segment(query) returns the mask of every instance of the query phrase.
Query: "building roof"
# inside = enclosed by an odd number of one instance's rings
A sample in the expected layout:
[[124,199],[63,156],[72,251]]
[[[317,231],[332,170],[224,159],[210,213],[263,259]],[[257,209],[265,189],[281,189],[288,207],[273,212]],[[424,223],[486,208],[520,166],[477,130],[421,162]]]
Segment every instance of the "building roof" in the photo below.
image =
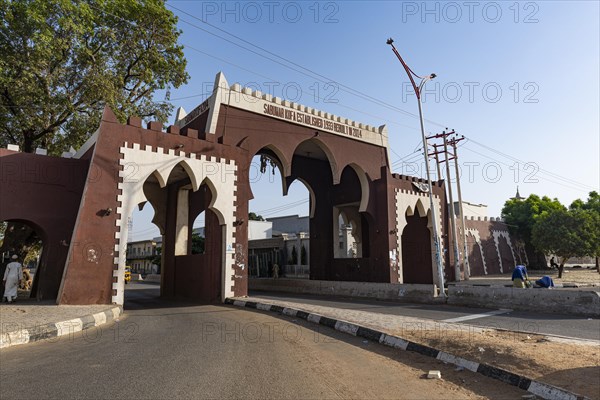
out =
[[131,241],[126,244],[130,245],[143,243],[147,243],[149,242],[155,244],[156,244],[156,241],[152,239],[144,239],[146,240]]

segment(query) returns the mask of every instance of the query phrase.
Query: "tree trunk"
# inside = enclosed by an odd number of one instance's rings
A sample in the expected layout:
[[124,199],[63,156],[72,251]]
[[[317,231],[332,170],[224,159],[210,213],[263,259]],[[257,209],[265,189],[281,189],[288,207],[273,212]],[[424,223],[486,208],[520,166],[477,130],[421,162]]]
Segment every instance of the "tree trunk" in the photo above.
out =
[[25,132],[23,141],[21,151],[27,153],[32,153],[34,152],[33,145],[34,145],[33,140],[33,134],[31,133]]
[[565,260],[563,259],[558,268],[558,277],[559,279],[562,278],[562,274],[563,274]]
[[599,274],[600,274],[600,272],[599,257],[600,256],[596,255],[595,260],[596,269]]

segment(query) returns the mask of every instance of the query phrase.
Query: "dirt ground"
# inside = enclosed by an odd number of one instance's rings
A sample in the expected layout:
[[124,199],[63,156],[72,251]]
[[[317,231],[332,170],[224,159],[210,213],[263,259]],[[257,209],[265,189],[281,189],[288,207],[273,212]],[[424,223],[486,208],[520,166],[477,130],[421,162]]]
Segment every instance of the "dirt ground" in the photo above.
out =
[[558,272],[556,269],[548,271],[536,271],[538,270],[529,271],[529,275],[531,279],[538,279],[545,275],[551,276],[555,283],[561,283],[563,284],[568,283],[595,284],[596,286],[600,286],[600,275],[595,269],[577,268],[565,268],[563,272],[562,278],[558,279]]
[[[396,332],[402,337],[443,350],[452,354],[520,373],[530,378],[569,390],[592,399],[600,399],[600,345],[587,345],[560,343],[548,340],[542,335],[529,334],[491,330],[460,332],[435,330],[437,331]],[[563,277],[559,279],[557,270],[529,270],[529,278],[534,281],[544,275],[551,276],[556,284],[576,284],[584,286],[600,286],[600,274],[594,269],[566,267],[563,273]],[[511,274],[482,276],[481,279],[510,283]]]
[[542,335],[529,334],[491,330],[461,332],[453,331],[442,332],[438,330],[408,332],[407,330],[400,332],[393,332],[402,337],[423,344],[443,350],[454,355],[506,369],[549,384],[560,387],[592,399],[600,399],[600,345],[587,345],[560,343],[548,340]]
[[[555,284],[589,286],[600,286],[600,274],[594,269],[565,267],[562,278],[558,279],[558,270],[554,269],[550,270],[528,270],[528,275],[531,280],[536,280],[545,275],[551,276]],[[511,279],[512,271],[506,274],[484,275],[486,276],[473,277],[468,281],[459,282],[458,284],[471,284],[478,283],[483,284],[512,285]]]

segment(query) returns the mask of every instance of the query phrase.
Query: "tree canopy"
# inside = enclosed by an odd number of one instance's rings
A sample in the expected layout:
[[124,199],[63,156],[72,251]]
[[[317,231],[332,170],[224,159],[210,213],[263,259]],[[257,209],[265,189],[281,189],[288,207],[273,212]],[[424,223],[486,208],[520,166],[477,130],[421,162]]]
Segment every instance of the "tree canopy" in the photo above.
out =
[[560,258],[559,276],[561,276],[564,264],[571,257],[595,256],[597,261],[600,254],[600,195],[595,191],[590,193],[586,201],[578,199],[573,202],[567,210],[556,198],[552,200],[546,196],[542,197],[532,194],[525,200],[511,199],[506,202],[502,211],[502,215],[514,238],[523,241],[529,249],[529,253],[536,255],[536,261],[545,260],[545,255],[554,255]]
[[568,210],[563,209],[547,211],[541,214],[535,224],[532,231],[532,241],[535,247],[546,254],[552,254],[560,257],[559,277],[561,277],[564,264],[569,258],[577,256],[591,256],[597,254],[599,237],[598,232],[600,224],[600,215],[592,211],[576,208]]
[[[185,70],[186,64],[182,47],[176,43],[181,32],[176,26],[177,19],[165,6],[163,0],[0,0],[0,121],[0,145],[18,144],[24,152],[32,152],[37,147],[44,147],[57,154],[72,146],[77,148],[97,129],[104,106],[109,105],[122,123],[130,114],[165,121],[174,108],[168,101],[169,90],[186,83],[189,77]],[[153,95],[159,90],[166,90],[166,102],[154,102]]]
[[600,194],[595,191],[591,191],[586,203],[579,199],[575,200],[570,206],[570,210],[582,210],[590,214],[590,217],[593,223],[590,233],[592,242],[590,248],[590,253],[586,255],[596,257],[596,267],[600,274],[600,269],[598,264],[598,260],[600,256]]
[[204,254],[205,252],[205,238],[201,236],[198,234],[192,234],[192,238],[191,251],[193,255],[198,254]]
[[261,215],[259,215],[254,212],[250,212],[248,216],[249,220],[254,221],[265,221],[264,217]]
[[542,213],[557,210],[567,210],[557,199],[551,199],[546,196],[540,197],[532,193],[526,200],[514,199],[510,199],[506,201],[502,211],[502,217],[506,223],[513,238],[524,243],[530,263],[535,267],[541,267],[546,265],[544,255],[540,253],[541,250],[534,247],[532,241],[532,230],[537,220]]
[[590,210],[600,214],[600,195],[597,191],[593,191],[589,193],[587,201],[585,202],[580,199],[575,200],[570,206],[570,209],[577,209]]
[[546,196],[540,197],[532,193],[527,199],[523,200],[515,199],[511,199],[506,202],[502,210],[502,217],[509,227],[510,233],[527,242],[531,242],[531,238],[532,230],[537,218],[544,212],[555,210],[565,210],[566,208],[556,199],[551,199]]

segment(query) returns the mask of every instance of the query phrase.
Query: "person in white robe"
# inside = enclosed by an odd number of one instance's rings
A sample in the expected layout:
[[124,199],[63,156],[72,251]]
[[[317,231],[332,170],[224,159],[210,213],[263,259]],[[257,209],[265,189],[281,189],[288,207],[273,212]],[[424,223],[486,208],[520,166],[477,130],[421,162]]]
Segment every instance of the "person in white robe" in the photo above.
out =
[[5,287],[4,296],[7,299],[8,303],[12,303],[12,301],[16,300],[18,287],[20,282],[23,279],[22,266],[17,260],[18,256],[13,254],[12,259],[13,261],[7,264],[3,279],[3,283]]

